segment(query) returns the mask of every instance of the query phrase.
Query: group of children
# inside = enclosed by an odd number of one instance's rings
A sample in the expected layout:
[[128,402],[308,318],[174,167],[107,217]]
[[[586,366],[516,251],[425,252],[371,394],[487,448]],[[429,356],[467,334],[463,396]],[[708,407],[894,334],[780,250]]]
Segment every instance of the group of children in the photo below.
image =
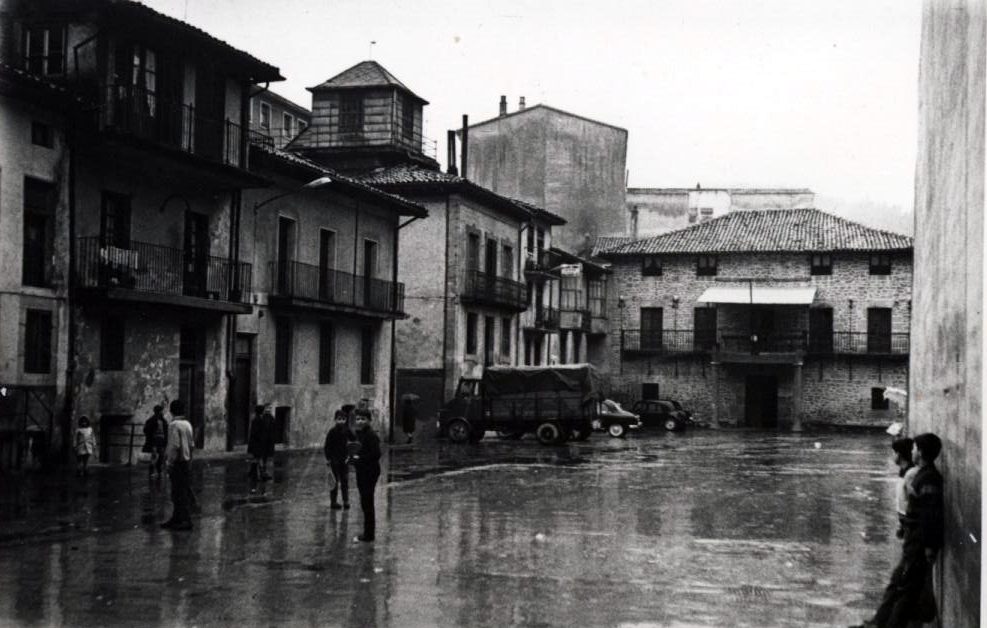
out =
[[[375,538],[375,523],[374,492],[380,473],[380,438],[372,428],[370,410],[362,406],[354,410],[354,406],[346,404],[334,413],[333,425],[327,433],[324,445],[324,455],[330,471],[331,496],[331,509],[350,509],[348,489],[348,468],[350,464],[354,467],[361,508],[364,516],[364,531],[356,540],[371,543]],[[351,415],[356,429],[350,429]]]

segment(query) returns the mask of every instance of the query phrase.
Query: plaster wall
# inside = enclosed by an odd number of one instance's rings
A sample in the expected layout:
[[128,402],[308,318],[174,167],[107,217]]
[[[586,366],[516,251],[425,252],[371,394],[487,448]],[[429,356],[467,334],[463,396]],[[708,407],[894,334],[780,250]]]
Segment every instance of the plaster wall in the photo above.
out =
[[985,58],[987,54],[987,13],[983,0],[926,0],[923,5],[921,56],[919,68],[918,154],[915,183],[915,280],[913,296],[912,343],[908,428],[911,435],[932,430],[942,438],[944,447],[938,463],[945,480],[945,546],[936,570],[936,584],[942,625],[957,628],[979,627],[981,604],[981,568],[984,544],[982,522],[983,357],[985,125]]

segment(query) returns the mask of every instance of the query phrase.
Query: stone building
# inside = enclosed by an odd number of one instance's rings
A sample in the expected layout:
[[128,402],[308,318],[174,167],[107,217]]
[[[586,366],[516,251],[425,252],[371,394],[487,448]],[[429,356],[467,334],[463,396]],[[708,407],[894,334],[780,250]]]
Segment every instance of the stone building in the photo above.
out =
[[987,46],[987,9],[983,0],[928,0],[924,3],[919,71],[918,150],[915,185],[915,260],[908,430],[912,435],[931,430],[943,439],[943,451],[937,463],[945,478],[945,545],[934,574],[941,626],[971,628],[981,625],[982,564],[984,542],[982,517],[984,308],[985,110]]
[[610,370],[616,394],[626,400],[661,397],[678,399],[705,420],[739,426],[799,428],[809,423],[880,425],[896,418],[882,394],[887,386],[907,388],[912,269],[912,241],[905,236],[879,231],[812,209],[737,211],[673,232],[624,244],[600,253],[612,263],[615,300],[609,310],[616,329],[610,336]]
[[635,239],[658,235],[718,216],[732,210],[798,209],[815,207],[815,195],[811,190],[794,188],[702,188],[698,183],[695,188],[628,188],[626,195],[627,225],[626,235]]
[[271,181],[274,187],[243,192],[240,254],[255,270],[252,313],[237,316],[233,370],[235,404],[229,437],[233,446],[245,444],[252,406],[258,401],[272,404],[279,441],[294,447],[321,445],[335,408],[366,399],[380,431],[389,428],[383,418],[391,415],[393,325],[404,316],[404,285],[396,282],[398,225],[427,215],[422,207],[260,142],[251,146],[251,170]]
[[621,235],[625,229],[626,150],[628,134],[625,129],[540,104],[524,108],[523,97],[518,111],[507,113],[506,97],[501,97],[500,116],[467,126],[465,137],[460,131],[460,140],[467,157],[459,174],[500,194],[532,203],[564,218],[568,224],[556,230],[555,245],[560,249],[587,256],[593,238],[600,235]]
[[562,218],[537,206],[499,194],[464,178],[441,170],[421,132],[425,101],[376,62],[364,61],[310,89],[313,95],[311,125],[287,149],[327,168],[346,173],[378,189],[401,196],[426,208],[429,217],[401,227],[398,279],[404,285],[406,318],[397,322],[394,358],[397,396],[412,392],[421,396],[420,416],[434,416],[439,405],[452,394],[460,376],[476,374],[484,365],[517,363],[521,332],[519,314],[529,308],[529,298],[524,281],[521,253],[525,231],[544,234],[543,248],[551,245],[551,229],[565,224]]
[[249,102],[249,127],[252,134],[251,141],[257,143],[265,143],[277,149],[282,149],[310,125],[311,111],[268,89],[264,88],[254,90]]
[[[33,270],[30,299],[17,307],[36,349],[45,348],[52,355],[43,378],[36,356],[27,368],[32,383],[65,377],[59,449],[67,453],[68,436],[80,414],[92,417],[98,435],[100,460],[128,460],[133,452],[130,437],[158,403],[185,399],[199,448],[226,449],[230,394],[227,378],[235,316],[250,312],[251,265],[241,262],[231,229],[240,215],[241,189],[267,185],[247,168],[247,107],[251,85],[282,79],[277,69],[233,48],[198,29],[136,3],[99,0],[54,0],[43,4],[13,0],[4,5],[0,53],[5,64],[71,94],[73,105],[64,111],[65,132],[48,116],[60,102],[53,98],[50,109],[3,119],[19,125],[15,135],[34,138],[4,156],[4,202],[30,209],[4,214],[11,232],[28,234],[29,240],[9,242],[11,259],[30,258]],[[9,179],[22,155],[36,153],[22,180]]]

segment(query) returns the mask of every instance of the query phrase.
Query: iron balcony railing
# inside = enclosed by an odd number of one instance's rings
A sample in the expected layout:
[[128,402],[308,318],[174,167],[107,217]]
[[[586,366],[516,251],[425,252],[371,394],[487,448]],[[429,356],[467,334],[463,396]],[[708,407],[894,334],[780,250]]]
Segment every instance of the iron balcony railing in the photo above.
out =
[[560,315],[559,310],[549,307],[537,307],[534,312],[534,320],[536,328],[551,330],[559,328],[560,320]]
[[632,329],[621,331],[620,339],[622,352],[631,352],[661,354],[668,353],[687,353],[709,351],[714,347],[716,342],[715,335],[698,333],[691,329],[677,330],[646,330]]
[[830,335],[809,336],[808,353],[862,354],[907,355],[910,351],[910,334],[906,332],[888,333],[864,332],[834,332]]
[[534,251],[529,251],[524,261],[524,272],[536,272],[545,273],[557,267],[561,262],[561,258],[558,254],[546,249]]
[[527,293],[526,286],[520,282],[475,270],[470,270],[466,272],[462,298],[467,301],[506,308],[521,311],[526,309],[527,299]]
[[198,114],[194,105],[170,101],[147,89],[131,85],[106,85],[102,91],[102,100],[98,109],[100,127],[104,130],[111,130],[192,154],[210,161],[238,167],[245,167],[245,135],[242,127],[229,120],[219,120]]
[[252,268],[249,263],[238,262],[231,265],[228,259],[205,255],[191,255],[182,250],[141,242],[131,242],[127,248],[104,245],[95,236],[77,239],[77,285],[86,288],[120,288],[141,292],[181,296],[192,296],[244,304],[252,284]]
[[271,262],[269,266],[271,279],[271,295],[301,299],[327,304],[351,306],[378,312],[393,314],[404,314],[404,284],[381,279],[370,278],[343,271],[297,262]]
[[393,125],[389,130],[376,131],[369,131],[363,128],[341,130],[337,127],[332,127],[320,125],[311,125],[306,132],[316,146],[327,148],[397,147],[422,154],[433,159],[437,158],[437,143],[435,139],[423,136],[421,132],[405,133],[402,128]]
[[795,332],[793,333],[767,333],[745,334],[725,334],[720,336],[719,349],[726,352],[735,353],[788,353],[805,351],[808,345],[808,334],[804,332]]

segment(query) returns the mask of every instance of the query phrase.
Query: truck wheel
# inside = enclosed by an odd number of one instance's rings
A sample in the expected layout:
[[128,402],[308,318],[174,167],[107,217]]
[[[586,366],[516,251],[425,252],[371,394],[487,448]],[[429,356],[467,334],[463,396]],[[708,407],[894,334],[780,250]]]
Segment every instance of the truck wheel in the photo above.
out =
[[554,422],[544,422],[537,427],[536,432],[536,437],[539,443],[546,445],[553,445],[558,443],[561,441],[562,431],[558,424]]
[[471,431],[468,421],[462,418],[451,419],[446,428],[446,431],[450,441],[457,443],[465,443],[470,439]]
[[607,429],[610,436],[616,438],[621,438],[625,436],[626,432],[626,428],[622,424],[618,423],[612,423]]
[[663,424],[666,431],[675,431],[678,427],[677,423],[674,418],[666,418]]

